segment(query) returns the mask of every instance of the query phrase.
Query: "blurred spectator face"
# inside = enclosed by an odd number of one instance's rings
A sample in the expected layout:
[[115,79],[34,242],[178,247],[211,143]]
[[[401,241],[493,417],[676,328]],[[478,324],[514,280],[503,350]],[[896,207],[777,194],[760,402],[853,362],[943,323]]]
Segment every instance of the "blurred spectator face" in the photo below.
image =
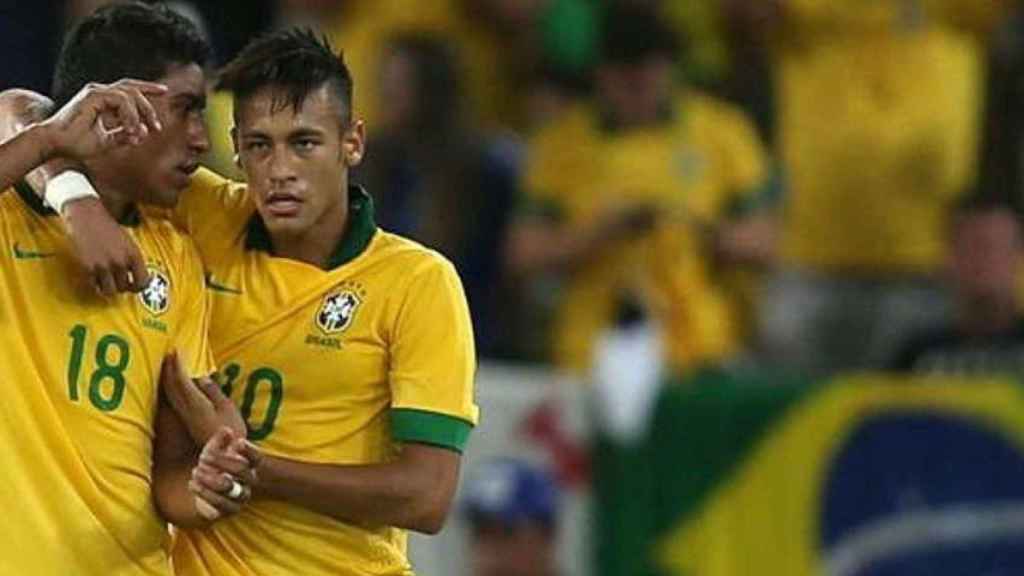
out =
[[381,99],[377,107],[381,110],[381,126],[394,135],[422,138],[443,133],[454,127],[460,114],[455,60],[449,48],[443,40],[433,36],[412,34],[393,38],[382,59],[379,79]]
[[419,96],[417,92],[417,73],[414,63],[406,51],[395,49],[387,51],[381,66],[380,93],[384,98],[381,108],[380,120],[384,128],[392,130],[401,130],[413,125],[418,114],[417,109],[417,103]]
[[494,459],[472,470],[464,487],[464,511],[471,524],[472,544],[471,557],[474,576],[551,576],[556,573],[555,562],[555,538],[558,491],[553,479],[543,470],[523,461],[512,459]]
[[955,286],[959,296],[970,301],[1010,301],[1014,299],[1017,286],[1017,273],[1021,255],[1021,231],[1015,215],[1008,209],[992,209],[964,214],[955,224],[954,241],[950,257]]
[[600,67],[597,74],[599,95],[618,124],[633,126],[648,124],[655,122],[671,97],[673,88],[674,68],[672,61],[667,55],[653,54],[636,63],[616,62],[607,62]]
[[287,236],[302,237],[324,222],[344,213],[342,189],[346,181],[348,168],[347,149],[361,148],[363,138],[360,123],[350,127],[343,126],[342,105],[339,98],[327,84],[309,93],[297,108],[282,104],[287,97],[274,87],[265,88],[237,103],[237,148],[257,209],[270,232]]
[[673,93],[674,72],[679,48],[675,32],[666,25],[656,6],[621,4],[612,7],[606,15],[601,44],[601,61],[596,72],[598,96],[615,123],[628,127],[654,123],[667,108]]
[[550,528],[534,523],[525,523],[513,526],[497,521],[493,522],[482,522],[474,527],[472,538],[472,563],[474,576],[537,576],[553,574],[555,565],[554,536]]

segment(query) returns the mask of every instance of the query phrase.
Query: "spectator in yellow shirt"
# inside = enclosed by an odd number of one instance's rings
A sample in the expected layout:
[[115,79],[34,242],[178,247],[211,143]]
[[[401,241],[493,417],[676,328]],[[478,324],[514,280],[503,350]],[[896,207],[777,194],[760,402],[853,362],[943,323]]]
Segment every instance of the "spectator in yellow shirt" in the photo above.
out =
[[949,305],[934,277],[943,258],[942,232],[951,204],[975,176],[983,72],[977,32],[995,18],[999,3],[968,0],[776,0],[772,2],[743,3],[746,14],[758,17],[757,25],[775,32],[779,154],[788,185],[781,229],[781,257],[785,270],[772,285],[764,306],[764,335],[768,351],[792,368],[811,373],[882,367],[899,341],[945,315]]
[[742,263],[757,264],[770,259],[772,226],[763,209],[763,191],[767,172],[762,148],[748,120],[735,108],[691,90],[679,90],[673,81],[677,55],[675,36],[655,11],[644,8],[615,8],[608,14],[596,77],[597,97],[571,110],[538,133],[528,145],[522,213],[510,234],[509,265],[514,273],[535,277],[553,273],[564,281],[554,335],[554,358],[561,369],[587,376],[595,359],[595,343],[622,318],[651,318],[667,365],[676,371],[731,360],[743,345],[736,300],[722,281],[723,273]]

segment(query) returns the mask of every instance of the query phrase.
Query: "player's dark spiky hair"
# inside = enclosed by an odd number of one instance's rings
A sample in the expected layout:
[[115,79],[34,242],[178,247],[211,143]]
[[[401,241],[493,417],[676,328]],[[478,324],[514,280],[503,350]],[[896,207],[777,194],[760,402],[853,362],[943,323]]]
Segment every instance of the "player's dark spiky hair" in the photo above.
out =
[[342,120],[346,125],[351,118],[353,81],[342,55],[334,51],[326,38],[316,35],[311,29],[297,28],[264,35],[250,42],[219,74],[217,89],[233,92],[237,104],[263,88],[272,87],[277,90],[280,100],[273,103],[274,108],[279,109],[289,106],[297,110],[311,93],[326,84],[330,86],[340,101]]
[[210,47],[192,22],[165,6],[132,1],[115,3],[102,7],[79,22],[67,35],[57,62],[51,95],[58,107],[67,102],[83,87],[90,82],[109,83],[127,77],[151,81],[162,78],[173,65],[192,64],[205,65],[211,53]]

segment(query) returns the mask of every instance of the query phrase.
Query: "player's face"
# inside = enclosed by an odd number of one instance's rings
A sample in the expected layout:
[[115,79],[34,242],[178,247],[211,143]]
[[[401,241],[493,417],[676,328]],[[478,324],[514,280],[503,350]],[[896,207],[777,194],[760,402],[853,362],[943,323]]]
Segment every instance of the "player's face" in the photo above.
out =
[[153,133],[137,147],[128,147],[116,153],[115,158],[118,180],[131,187],[136,201],[163,206],[173,206],[181,192],[189,186],[191,173],[198,167],[199,159],[210,147],[203,114],[206,98],[204,73],[197,64],[172,66],[166,75],[156,81],[168,86],[168,94],[151,100],[163,128],[160,132]]
[[304,237],[341,222],[346,212],[348,169],[361,159],[364,139],[362,123],[344,126],[341,113],[341,103],[327,85],[309,94],[297,109],[289,105],[282,106],[279,95],[274,88],[267,88],[238,103],[234,135],[236,148],[258,211],[271,234],[295,237]]

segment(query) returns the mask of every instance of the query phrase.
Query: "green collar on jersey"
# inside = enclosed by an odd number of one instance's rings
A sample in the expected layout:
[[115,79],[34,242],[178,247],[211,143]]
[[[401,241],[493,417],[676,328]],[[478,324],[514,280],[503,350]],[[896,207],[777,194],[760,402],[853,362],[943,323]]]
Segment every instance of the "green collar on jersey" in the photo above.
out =
[[[328,261],[325,269],[329,270],[342,266],[362,254],[368,246],[377,228],[374,217],[374,208],[372,198],[360,185],[350,185],[348,199],[349,203],[348,224],[343,237]],[[258,250],[273,254],[273,247],[269,231],[259,214],[255,213],[250,219],[247,228],[245,242],[245,250]]]
[[[45,204],[42,198],[40,198],[28,183],[23,180],[16,183],[14,187],[17,193],[24,203],[28,205],[32,210],[41,216],[47,217],[56,215],[56,212]],[[141,214],[137,208],[133,203],[129,208],[124,217],[118,223],[124,226],[135,227],[141,224]]]

